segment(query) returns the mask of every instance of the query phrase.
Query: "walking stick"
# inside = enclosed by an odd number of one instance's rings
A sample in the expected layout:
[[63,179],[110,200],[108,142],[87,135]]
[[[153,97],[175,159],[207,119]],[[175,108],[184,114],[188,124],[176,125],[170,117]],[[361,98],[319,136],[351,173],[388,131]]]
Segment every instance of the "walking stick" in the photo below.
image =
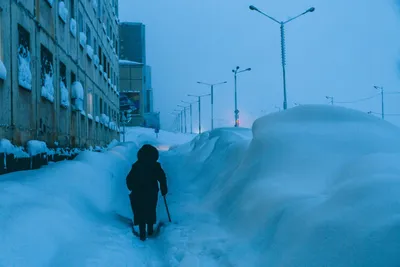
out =
[[171,219],[169,210],[166,199],[166,196],[165,195],[163,196],[165,205],[169,220],[170,223],[171,221]]

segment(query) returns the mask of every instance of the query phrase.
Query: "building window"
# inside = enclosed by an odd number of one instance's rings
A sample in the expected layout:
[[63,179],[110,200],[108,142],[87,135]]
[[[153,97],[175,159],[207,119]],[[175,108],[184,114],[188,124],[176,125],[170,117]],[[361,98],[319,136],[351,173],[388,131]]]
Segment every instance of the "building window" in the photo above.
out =
[[68,107],[69,105],[69,93],[67,87],[67,80],[66,65],[62,62],[60,60],[60,75],[59,73],[60,81],[60,90],[61,100],[60,102],[62,107]]
[[152,91],[148,90],[146,92],[146,112],[149,113],[151,108],[151,92]]
[[102,6],[102,0],[98,0],[98,18],[101,19],[102,17],[102,8],[103,4]]
[[110,67],[110,63],[108,61],[108,70],[107,74],[108,72],[108,77],[111,77]]
[[87,41],[87,45],[91,46],[92,44],[92,39],[90,27],[86,24],[86,33]]
[[94,94],[94,114],[91,115],[97,116],[99,114],[99,110],[98,95],[96,94]]
[[76,74],[73,72],[71,72],[71,84],[73,84],[76,80]]
[[41,86],[42,84],[41,92],[41,96],[50,101],[50,102],[54,102],[54,95],[53,74],[53,55],[45,46],[41,45]]
[[97,41],[95,37],[93,40],[93,48],[95,53],[96,53],[97,47]]
[[79,10],[78,13],[78,20],[79,28],[79,32],[84,32],[84,29],[83,18],[82,14]]
[[31,57],[30,54],[30,33],[20,25],[18,25],[18,36],[19,40],[18,53],[18,76],[19,86],[28,90],[32,90],[32,74],[30,68]]
[[108,115],[107,112],[108,110],[107,105],[107,104],[104,100],[104,114],[107,115]]
[[103,114],[103,100],[100,96],[100,103],[99,105],[100,109],[100,115]]
[[71,18],[75,18],[75,5],[74,1],[76,0],[70,0],[70,8],[69,6],[70,10],[70,16]]
[[103,61],[102,60],[102,50],[100,44],[98,48],[99,63],[101,66],[102,64]]
[[116,54],[119,55],[119,49],[118,44],[118,40],[116,40],[115,46]]

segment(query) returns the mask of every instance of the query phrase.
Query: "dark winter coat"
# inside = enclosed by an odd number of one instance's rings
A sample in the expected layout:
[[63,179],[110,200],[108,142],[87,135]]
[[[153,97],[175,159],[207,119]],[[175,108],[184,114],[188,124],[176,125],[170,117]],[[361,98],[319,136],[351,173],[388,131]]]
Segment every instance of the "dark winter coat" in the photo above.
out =
[[[162,195],[166,195],[168,191],[166,179],[166,176],[161,166],[157,161],[159,157],[158,150],[154,147],[149,145],[145,145],[138,151],[138,161],[134,163],[130,172],[127,177],[126,181],[128,189],[131,191],[130,198],[132,209],[134,216],[134,225],[143,224],[156,224],[156,209],[158,198],[158,193],[161,188]],[[160,183],[160,188],[159,187],[158,183]]]

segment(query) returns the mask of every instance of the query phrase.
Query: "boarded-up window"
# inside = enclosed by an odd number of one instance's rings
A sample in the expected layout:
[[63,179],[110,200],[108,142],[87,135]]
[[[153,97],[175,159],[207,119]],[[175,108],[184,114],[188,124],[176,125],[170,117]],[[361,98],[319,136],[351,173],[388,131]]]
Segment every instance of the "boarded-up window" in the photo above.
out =
[[45,98],[51,102],[54,102],[54,95],[53,74],[53,55],[45,46],[41,45],[41,86],[42,84],[41,92],[41,96]]
[[30,33],[24,28],[20,25],[18,25],[18,78],[19,86],[28,90],[32,90],[32,74],[30,68],[31,59],[30,50]]

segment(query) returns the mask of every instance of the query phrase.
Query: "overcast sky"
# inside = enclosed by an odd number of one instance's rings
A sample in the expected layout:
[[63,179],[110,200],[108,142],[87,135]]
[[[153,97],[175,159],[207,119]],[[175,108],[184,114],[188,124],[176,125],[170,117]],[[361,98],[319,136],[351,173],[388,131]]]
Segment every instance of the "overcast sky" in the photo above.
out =
[[[336,101],[351,101],[371,96],[378,92],[372,86],[377,85],[382,86],[388,91],[400,91],[398,61],[400,57],[400,12],[394,0],[284,0],[275,1],[254,0],[120,0],[120,21],[144,22],[147,30],[147,62],[153,69],[153,82],[155,101],[155,109],[161,111],[163,128],[170,127],[174,117],[167,114],[174,110],[181,100],[190,100],[187,94],[200,94],[209,93],[209,88],[196,84],[196,81],[213,82],[225,81],[229,83],[215,89],[215,117],[217,126],[234,126],[234,86],[232,70],[237,65],[243,68],[251,67],[253,71],[243,73],[238,76],[239,105],[241,126],[251,127],[252,122],[264,112],[276,112],[275,104],[282,107],[283,96],[279,25],[248,8],[250,3],[279,20],[286,20],[314,6],[317,10],[286,25],[287,71],[287,84],[288,106],[293,107],[295,103],[306,104],[310,103],[327,104],[326,95],[334,96]],[[380,97],[363,102],[342,105],[366,111],[380,112]],[[385,97],[386,113],[400,114],[400,95],[391,95]],[[210,129],[210,98],[205,98],[202,107],[202,123],[204,128]],[[400,116],[387,116],[388,120],[400,125]],[[197,105],[194,109],[194,122],[197,126]]]

